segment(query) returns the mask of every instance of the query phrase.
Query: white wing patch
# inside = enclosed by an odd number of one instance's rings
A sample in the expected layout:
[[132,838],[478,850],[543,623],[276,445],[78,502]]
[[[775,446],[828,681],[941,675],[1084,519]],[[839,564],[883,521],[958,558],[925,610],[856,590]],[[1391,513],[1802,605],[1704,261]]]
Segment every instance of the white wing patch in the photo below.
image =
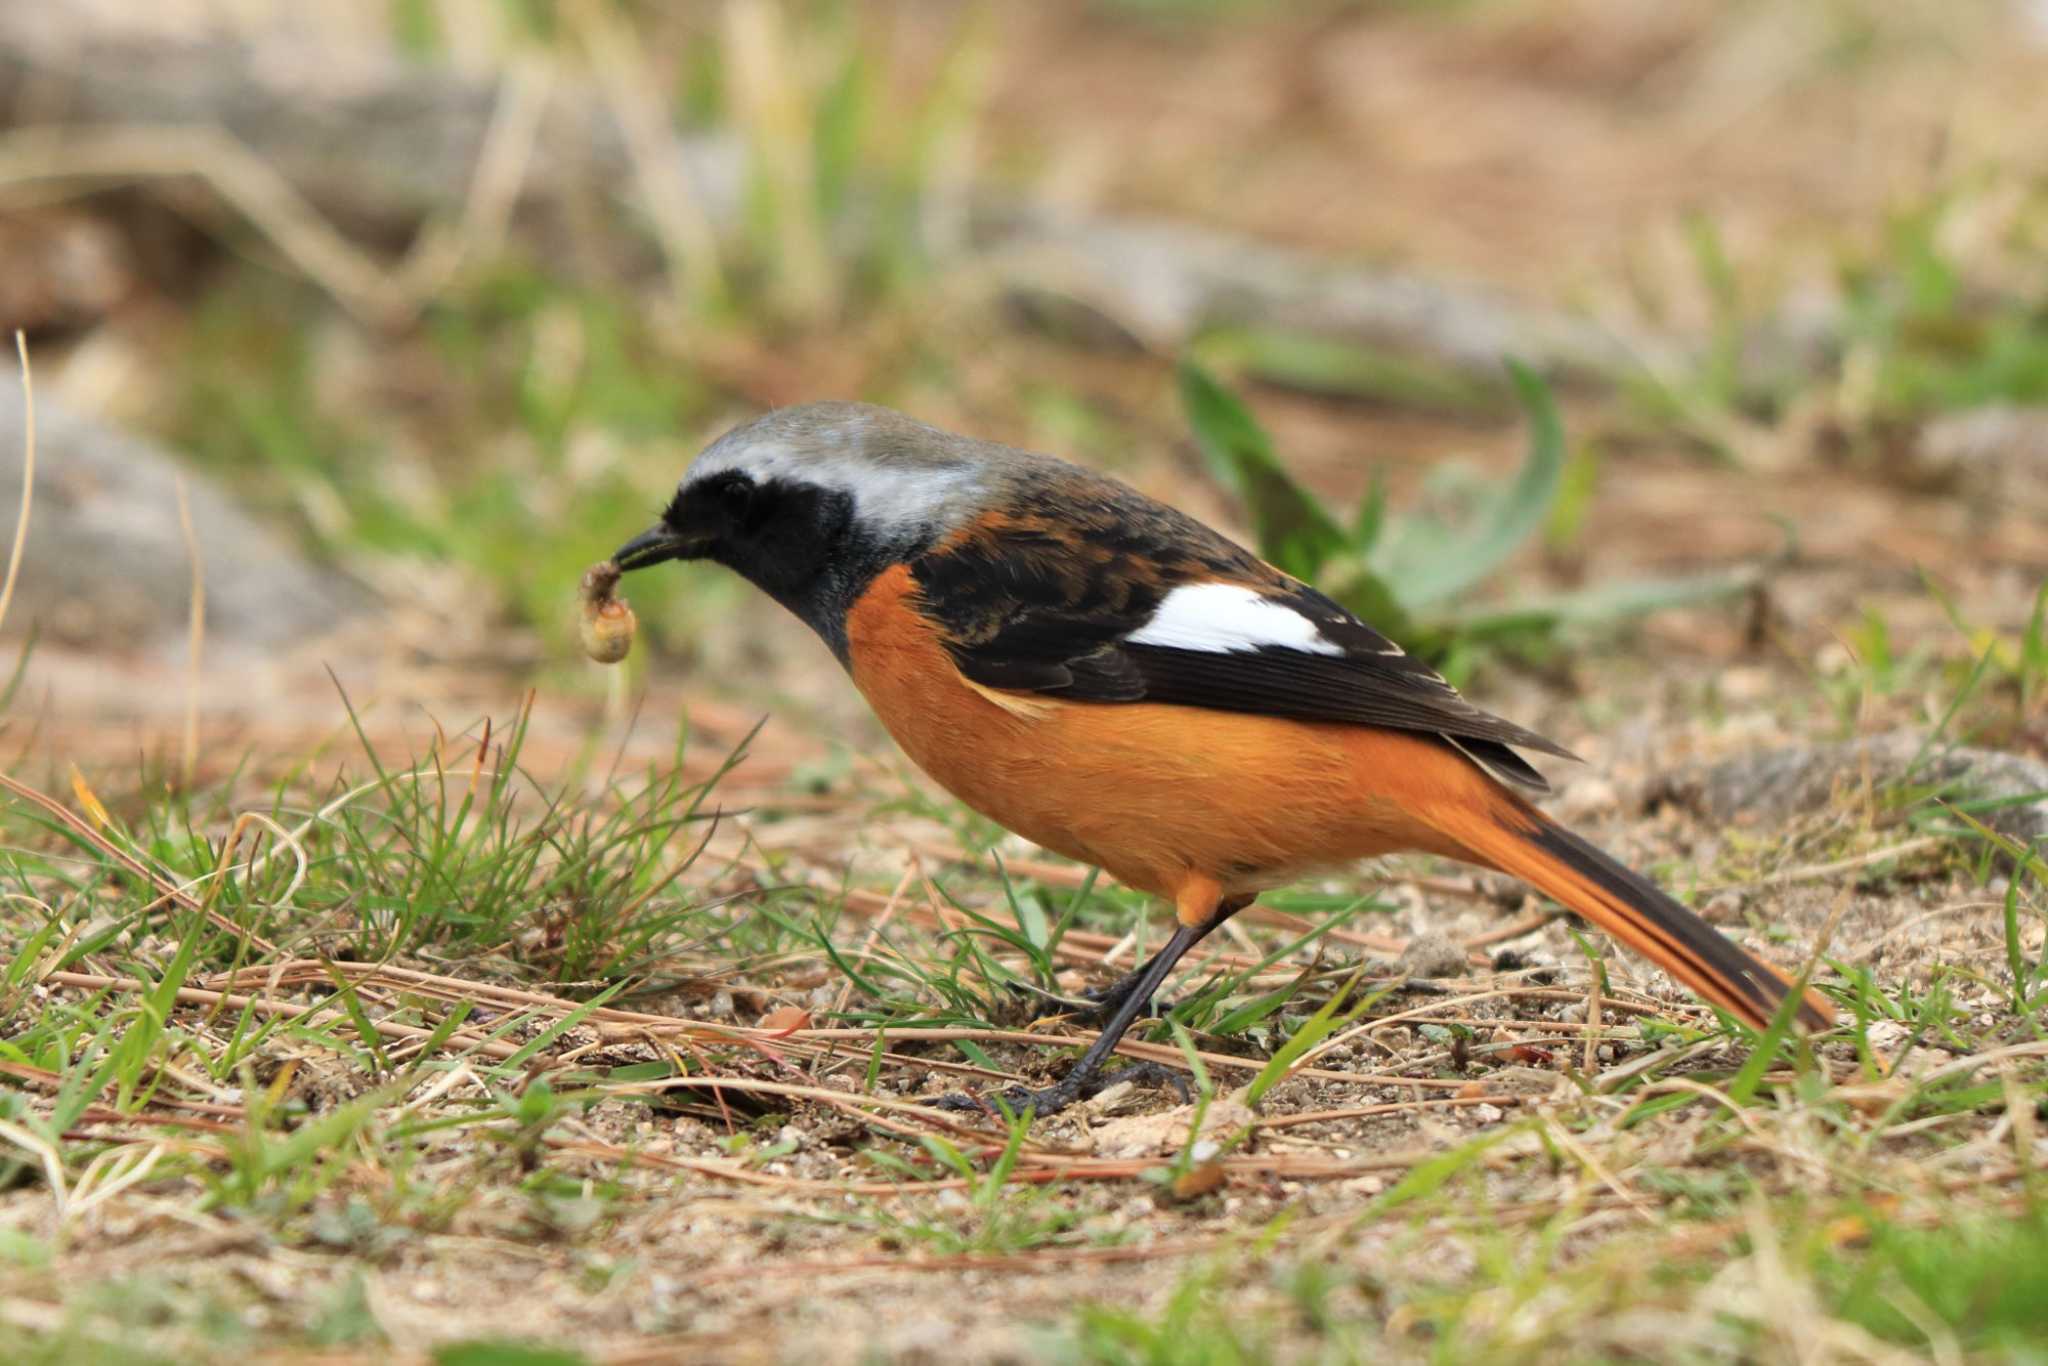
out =
[[1126,638],[1126,643],[1216,653],[1250,652],[1263,648],[1282,648],[1327,655],[1342,655],[1342,648],[1323,636],[1313,621],[1283,603],[1276,602],[1243,585],[1213,582],[1179,586],[1168,593],[1143,627]]

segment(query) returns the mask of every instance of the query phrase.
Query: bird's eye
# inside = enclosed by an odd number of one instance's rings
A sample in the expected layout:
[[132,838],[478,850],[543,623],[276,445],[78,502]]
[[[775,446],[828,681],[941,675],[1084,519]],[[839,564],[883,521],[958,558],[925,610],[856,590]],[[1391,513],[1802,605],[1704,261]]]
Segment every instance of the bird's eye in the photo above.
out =
[[752,481],[741,475],[721,481],[716,487],[715,494],[720,508],[728,521],[735,524],[742,523],[747,519],[754,500],[754,488]]

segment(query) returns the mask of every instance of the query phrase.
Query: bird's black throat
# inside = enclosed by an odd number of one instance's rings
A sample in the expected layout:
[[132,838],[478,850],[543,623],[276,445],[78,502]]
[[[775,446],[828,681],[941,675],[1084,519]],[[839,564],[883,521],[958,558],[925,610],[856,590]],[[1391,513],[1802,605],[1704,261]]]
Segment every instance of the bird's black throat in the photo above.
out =
[[756,482],[741,471],[725,471],[683,486],[660,520],[679,548],[674,558],[707,558],[739,573],[815,630],[844,665],[849,657],[845,622],[852,605],[886,567],[921,551],[932,538],[928,531],[899,532],[886,537],[861,524],[850,492],[782,478]]

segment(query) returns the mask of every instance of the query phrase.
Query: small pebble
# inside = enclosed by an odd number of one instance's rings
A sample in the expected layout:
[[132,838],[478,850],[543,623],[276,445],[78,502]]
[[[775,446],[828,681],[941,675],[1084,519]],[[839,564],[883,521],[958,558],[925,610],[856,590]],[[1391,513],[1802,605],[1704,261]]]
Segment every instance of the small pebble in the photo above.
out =
[[1619,796],[1613,783],[1596,775],[1585,775],[1571,782],[1558,799],[1558,815],[1567,822],[1585,821],[1613,810],[1619,804]]
[[1445,934],[1425,933],[1414,937],[1400,957],[1400,966],[1412,976],[1427,979],[1463,975],[1468,971],[1465,949]]
[[1699,907],[1699,915],[1710,924],[1738,924],[1741,918],[1742,898],[1737,891],[1730,889],[1715,893]]

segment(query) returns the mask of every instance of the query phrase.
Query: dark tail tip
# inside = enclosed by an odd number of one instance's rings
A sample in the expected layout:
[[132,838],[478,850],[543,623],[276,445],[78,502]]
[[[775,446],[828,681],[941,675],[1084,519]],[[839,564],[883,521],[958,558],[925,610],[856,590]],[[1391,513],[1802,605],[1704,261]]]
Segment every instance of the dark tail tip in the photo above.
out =
[[[1585,879],[1614,903],[1639,918],[1658,941],[1722,985],[1750,1026],[1761,1029],[1767,1027],[1795,985],[1784,973],[1760,961],[1645,878],[1564,827],[1539,817],[1539,824],[1522,838]],[[1809,988],[1801,998],[1798,1020],[1809,1029],[1824,1029],[1832,1025],[1832,1008],[1819,993]]]

